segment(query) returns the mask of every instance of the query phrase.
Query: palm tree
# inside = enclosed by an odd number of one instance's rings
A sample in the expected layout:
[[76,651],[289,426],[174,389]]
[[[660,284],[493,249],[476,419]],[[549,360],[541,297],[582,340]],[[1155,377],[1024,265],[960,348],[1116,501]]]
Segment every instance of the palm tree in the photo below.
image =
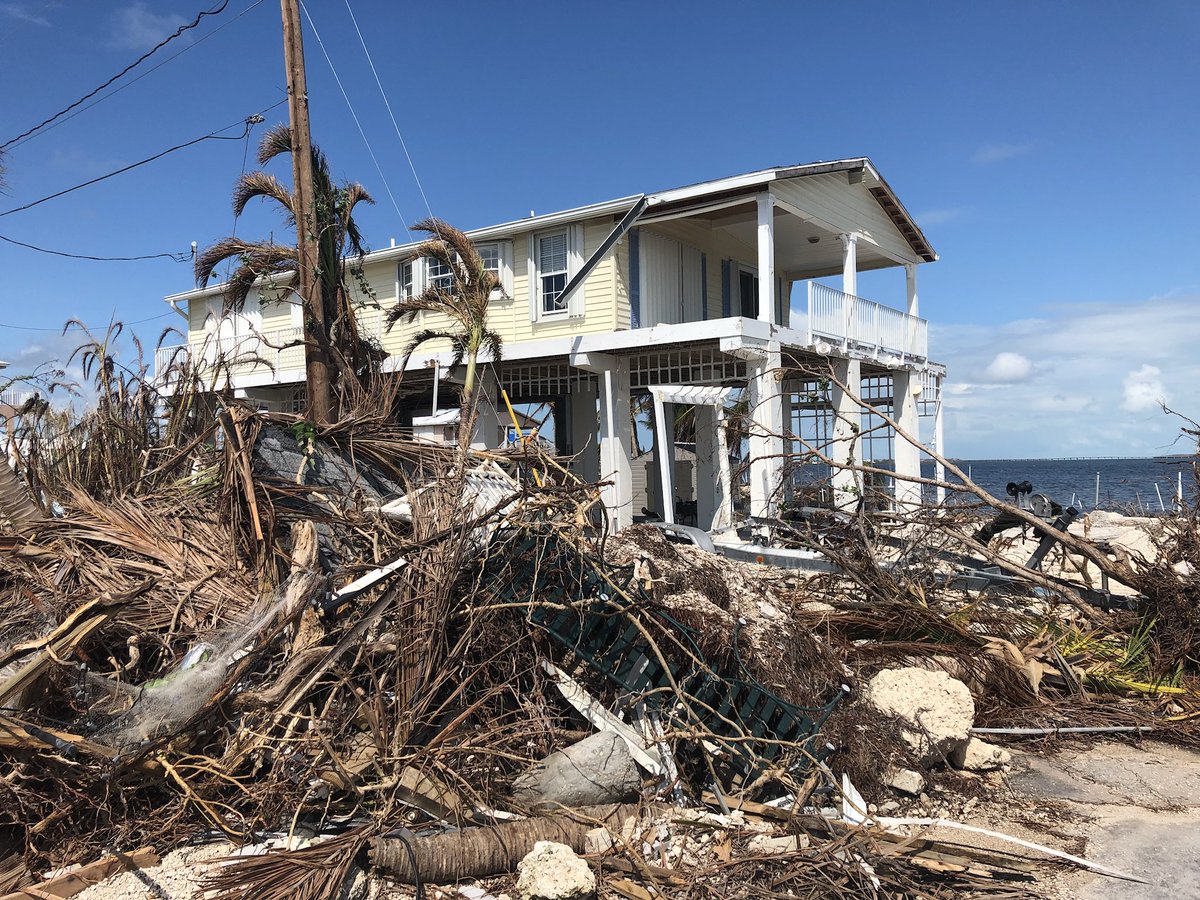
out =
[[452,274],[450,287],[432,283],[415,296],[400,298],[398,303],[388,311],[386,319],[388,331],[400,320],[412,325],[421,311],[445,314],[458,326],[455,330],[425,328],[413,335],[404,348],[400,371],[404,371],[413,352],[422,344],[434,340],[447,340],[453,351],[453,366],[466,361],[466,371],[462,390],[459,443],[464,449],[469,443],[475,415],[475,391],[479,351],[486,348],[494,361],[500,361],[502,340],[499,334],[487,327],[487,314],[492,293],[502,289],[498,275],[486,267],[472,241],[461,231],[434,217],[417,222],[412,229],[431,235],[415,250],[415,255],[437,261]]
[[[340,393],[362,384],[379,358],[378,350],[360,337],[347,283],[347,251],[360,261],[367,251],[352,214],[358,202],[375,203],[363,186],[357,183],[334,184],[325,154],[315,144],[311,150],[312,160],[315,220],[310,226],[316,233],[318,251],[315,277],[319,285],[326,331],[312,335],[336,366]],[[297,246],[227,237],[210,246],[199,255],[194,268],[198,286],[205,286],[219,265],[229,259],[238,262],[226,285],[226,302],[232,309],[240,309],[258,279],[298,270]],[[233,195],[234,214],[239,217],[251,199],[262,197],[273,200],[283,209],[289,226],[296,228],[295,195],[270,173],[258,171],[244,174],[236,184]],[[289,127],[279,123],[264,134],[256,158],[262,166],[279,156],[292,153]],[[313,319],[305,310],[306,325]]]

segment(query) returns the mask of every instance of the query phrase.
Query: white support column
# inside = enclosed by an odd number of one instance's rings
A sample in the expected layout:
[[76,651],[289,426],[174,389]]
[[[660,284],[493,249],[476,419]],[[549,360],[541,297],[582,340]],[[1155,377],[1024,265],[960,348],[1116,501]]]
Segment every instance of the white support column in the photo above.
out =
[[917,402],[922,387],[919,375],[909,370],[893,370],[891,374],[893,386],[893,417],[899,429],[911,436],[912,441],[907,440],[898,433],[893,436],[893,456],[897,477],[895,481],[895,498],[897,509],[901,511],[914,509],[922,503],[922,486],[915,481],[904,480],[903,476],[920,477],[921,450],[918,443],[920,422]]
[[659,488],[660,512],[664,521],[670,524],[675,524],[674,501],[675,497],[674,472],[675,447],[674,428],[674,404],[664,402],[660,393],[652,389],[655,423],[655,446],[654,451],[659,471]]
[[696,482],[697,526],[705,530],[709,530],[719,504],[718,493],[719,468],[716,447],[716,415],[713,406],[698,404],[693,408],[695,439],[696,469],[695,476]]
[[755,517],[771,518],[775,516],[780,499],[784,462],[784,429],[783,396],[779,378],[782,362],[778,344],[747,364],[752,422],[749,438],[750,472],[750,514]]
[[917,265],[912,263],[905,264],[906,280],[907,312],[909,316],[919,317],[919,306],[917,272]]
[[501,444],[501,421],[498,414],[499,398],[499,387],[494,371],[490,366],[477,369],[476,407],[477,412],[470,444],[472,449],[486,450],[495,448]]
[[606,354],[572,354],[571,364],[599,375],[600,481],[611,482],[602,489],[601,497],[607,512],[611,529],[616,532],[632,524],[632,429],[630,411],[630,376],[628,359]]
[[757,238],[759,299],[758,320],[777,325],[775,296],[776,288],[775,279],[774,198],[769,191],[757,196],[757,215],[758,221]]
[[852,296],[857,296],[857,234],[842,234],[838,236],[843,244],[843,281],[842,292]]
[[[945,468],[941,460],[945,458],[943,422],[942,380],[938,378],[936,385],[936,396],[934,422],[933,448],[937,457],[934,468],[934,476],[937,481],[945,482]],[[936,490],[936,498],[939,505],[945,501],[946,491],[944,487],[938,486]]]
[[576,384],[569,398],[569,411],[570,445],[574,458],[571,468],[574,474],[586,483],[593,483],[599,480],[600,470],[600,457],[597,406],[597,389],[594,384],[587,382]]
[[858,434],[861,427],[861,407],[857,398],[861,391],[861,364],[858,360],[834,359],[832,363],[833,373],[836,379],[847,386],[853,394],[843,390],[836,383],[832,387],[831,403],[834,415],[832,443],[827,452],[834,463],[832,478],[835,507],[842,509],[856,506],[862,494],[862,474],[844,466],[851,465],[861,465],[861,444],[858,440]]

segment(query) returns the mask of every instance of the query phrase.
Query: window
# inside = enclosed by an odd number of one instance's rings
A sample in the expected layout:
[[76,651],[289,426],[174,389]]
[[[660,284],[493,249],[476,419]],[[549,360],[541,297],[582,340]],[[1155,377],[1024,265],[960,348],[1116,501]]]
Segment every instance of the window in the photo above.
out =
[[414,295],[416,286],[415,279],[415,262],[410,260],[399,264],[398,271],[399,293],[399,298],[406,298]]
[[427,257],[425,261],[426,270],[425,284],[427,288],[435,288],[447,293],[453,293],[454,285],[454,279],[451,267],[445,261]]
[[568,311],[563,293],[568,280],[568,245],[567,230],[537,235],[535,242],[537,272],[537,288],[540,312],[544,315],[551,315]]

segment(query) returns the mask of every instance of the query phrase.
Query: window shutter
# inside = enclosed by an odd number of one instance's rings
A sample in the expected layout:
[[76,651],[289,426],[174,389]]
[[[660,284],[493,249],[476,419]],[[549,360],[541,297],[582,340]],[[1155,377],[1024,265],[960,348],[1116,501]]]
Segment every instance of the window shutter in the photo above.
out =
[[418,257],[413,259],[413,292],[414,296],[418,295],[424,291],[426,286],[426,259],[422,257]]
[[537,322],[539,318],[538,299],[538,270],[535,255],[535,241],[534,234],[530,233],[528,239],[528,262],[527,266],[528,282],[529,317],[532,322]]
[[731,279],[732,275],[731,270],[731,262],[727,259],[723,259],[721,263],[722,269],[721,273],[722,283],[722,318],[728,318],[732,316]]
[[640,304],[640,231],[636,226],[629,230],[629,272],[628,289],[630,305],[630,327],[634,329],[639,328],[641,315]]
[[[577,223],[569,226],[568,237],[568,282],[581,271],[584,260],[583,254],[584,246],[584,227],[582,223]],[[585,285],[580,283],[568,299],[568,316],[572,318],[582,318],[585,314]]]

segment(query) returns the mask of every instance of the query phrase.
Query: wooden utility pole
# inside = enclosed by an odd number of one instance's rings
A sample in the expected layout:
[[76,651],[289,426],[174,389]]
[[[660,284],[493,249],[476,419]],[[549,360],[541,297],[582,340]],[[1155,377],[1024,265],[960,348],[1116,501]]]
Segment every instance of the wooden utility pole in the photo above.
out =
[[294,182],[294,198],[298,253],[298,288],[302,305],[309,418],[317,425],[330,425],[332,405],[327,325],[322,293],[315,277],[318,257],[318,223],[315,215],[310,128],[302,34],[298,0],[281,0]]

